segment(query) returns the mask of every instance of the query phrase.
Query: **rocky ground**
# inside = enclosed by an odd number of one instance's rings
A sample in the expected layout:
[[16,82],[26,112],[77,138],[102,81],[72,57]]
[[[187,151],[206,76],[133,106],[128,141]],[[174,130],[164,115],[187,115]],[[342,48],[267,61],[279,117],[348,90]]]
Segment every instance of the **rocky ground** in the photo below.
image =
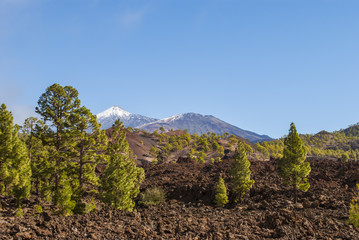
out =
[[255,183],[247,199],[237,204],[231,203],[224,208],[216,208],[212,203],[214,195],[214,186],[220,175],[229,183],[227,171],[231,163],[228,159],[218,164],[204,164],[194,163],[183,159],[177,163],[144,166],[146,173],[146,180],[141,190],[155,186],[163,188],[167,193],[167,201],[151,208],[137,208],[137,212],[129,213],[103,207],[96,212],[86,215],[60,216],[52,215],[50,210],[45,205],[43,213],[36,216],[34,210],[35,200],[31,199],[25,202],[23,209],[25,213],[24,217],[14,217],[14,202],[6,197],[1,197],[0,239],[359,239],[359,230],[347,224],[349,203],[355,193],[355,185],[359,180],[359,163],[349,163],[343,164],[335,160],[317,159],[310,159],[312,170],[309,180],[311,187],[306,193],[301,193],[297,204],[293,203],[290,189],[282,186],[281,181],[276,172],[275,161],[254,161],[251,166]]

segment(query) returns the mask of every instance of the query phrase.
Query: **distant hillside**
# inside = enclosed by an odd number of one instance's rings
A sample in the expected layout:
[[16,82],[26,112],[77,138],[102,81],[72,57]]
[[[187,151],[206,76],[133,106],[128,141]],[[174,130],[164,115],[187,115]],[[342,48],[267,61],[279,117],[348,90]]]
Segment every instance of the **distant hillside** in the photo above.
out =
[[239,136],[252,142],[258,142],[272,140],[269,136],[265,135],[260,135],[250,131],[244,130],[223,121],[213,116],[209,115],[203,115],[196,113],[184,113],[186,114],[181,114],[160,120],[140,126],[139,128],[151,132],[162,127],[167,130],[174,129],[174,130],[181,129],[181,130],[188,129],[190,134],[196,133],[200,135],[210,132],[218,134],[228,133],[234,135]]
[[352,136],[353,137],[359,137],[359,123],[352,125],[347,128],[343,130],[338,131],[343,133],[348,137]]
[[[246,140],[240,137],[232,135],[221,135],[213,133],[208,134],[204,134],[200,136],[196,134],[192,135],[182,130],[177,130],[165,132],[161,131],[156,131],[152,133],[143,130],[133,129],[125,129],[126,133],[126,138],[130,147],[134,154],[138,164],[179,162],[183,161],[204,162],[221,162],[222,160],[232,156],[239,141],[243,143],[248,151],[248,159],[261,159],[261,156],[259,152],[253,150],[253,144]],[[107,136],[111,138],[113,128],[111,128],[106,130]]]
[[[359,123],[354,125],[348,127],[348,128],[333,132],[322,131],[316,134],[300,134],[301,139],[306,147],[308,152],[308,156],[331,157],[341,159],[344,154],[348,155],[350,160],[357,161],[359,158]],[[274,157],[281,157],[283,150],[284,143],[282,138],[277,140],[266,142],[262,142],[261,145],[264,146],[267,152],[263,148],[262,150],[264,154],[268,154]]]

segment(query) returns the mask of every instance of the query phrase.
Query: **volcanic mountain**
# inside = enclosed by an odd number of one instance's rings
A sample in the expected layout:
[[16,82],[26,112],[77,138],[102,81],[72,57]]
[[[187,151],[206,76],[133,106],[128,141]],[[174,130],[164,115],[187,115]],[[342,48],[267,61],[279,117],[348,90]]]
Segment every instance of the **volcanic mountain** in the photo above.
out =
[[150,123],[137,127],[151,132],[162,127],[167,130],[171,129],[175,130],[180,129],[188,129],[190,134],[196,133],[200,135],[209,132],[217,133],[218,134],[222,134],[226,132],[247,139],[252,142],[257,142],[273,140],[269,136],[265,135],[260,135],[256,133],[241,129],[237,127],[223,121],[213,116],[209,115],[203,115],[196,113],[184,113]]
[[101,113],[97,114],[97,118],[98,122],[102,125],[101,129],[107,129],[111,127],[117,119],[119,119],[123,122],[124,126],[129,127],[135,128],[141,125],[153,122],[158,120],[158,119],[147,117],[137,114],[130,113],[124,110],[118,106],[114,106],[110,108]]
[[174,130],[180,130],[188,129],[190,134],[196,133],[200,135],[206,133],[211,132],[219,134],[228,133],[247,139],[252,142],[269,141],[273,139],[266,135],[260,135],[256,133],[238,128],[215,117],[210,115],[203,115],[196,113],[186,113],[159,120],[154,118],[147,117],[137,114],[133,114],[126,111],[117,106],[114,106],[101,113],[97,114],[98,122],[101,123],[103,129],[107,129],[111,127],[114,122],[119,119],[124,123],[125,127],[137,128],[152,132],[162,127],[167,130],[173,129]]

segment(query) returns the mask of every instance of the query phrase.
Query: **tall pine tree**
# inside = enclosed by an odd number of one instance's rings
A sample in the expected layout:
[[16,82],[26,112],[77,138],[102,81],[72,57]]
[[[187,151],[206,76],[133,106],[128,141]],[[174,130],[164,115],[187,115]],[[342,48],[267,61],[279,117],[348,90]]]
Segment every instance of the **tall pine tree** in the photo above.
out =
[[106,151],[107,143],[107,137],[104,130],[100,130],[100,125],[97,121],[96,116],[91,113],[90,110],[85,107],[81,107],[73,112],[70,117],[71,126],[71,130],[72,139],[74,142],[74,153],[72,157],[74,164],[75,162],[74,168],[76,172],[76,176],[78,180],[80,188],[83,188],[86,183],[94,185],[98,185],[98,178],[95,173],[95,169],[97,165],[101,160],[105,159],[104,152]]
[[118,119],[115,123],[108,149],[108,153],[110,157],[109,161],[105,170],[101,185],[103,200],[112,206],[121,210],[132,211],[135,204],[133,200],[139,193],[140,185],[144,179],[144,170],[136,166],[135,160],[132,156],[132,152],[130,151],[128,143],[126,139],[126,133],[122,123]]
[[255,181],[250,178],[251,172],[250,167],[250,163],[247,157],[245,148],[242,142],[239,142],[238,146],[235,151],[234,157],[234,161],[229,172],[232,177],[232,183],[231,187],[233,191],[234,197],[235,202],[238,202],[238,200],[242,200],[247,192],[251,189],[254,182]]
[[[54,203],[57,204],[58,200],[66,198],[68,196],[62,196],[63,194],[72,195],[71,191],[63,191],[59,187],[66,185],[63,181],[70,181],[71,185],[77,183],[71,180],[73,165],[70,154],[73,152],[74,142],[72,138],[71,129],[70,117],[73,112],[80,108],[80,101],[78,97],[78,92],[75,88],[68,86],[63,87],[58,84],[53,84],[41,95],[36,108],[36,112],[41,115],[43,120],[45,123],[50,122],[48,144],[50,160],[49,161],[52,175],[49,181],[49,188],[51,186]],[[63,175],[67,177],[65,179],[61,179]]]
[[100,130],[100,125],[97,121],[96,116],[91,113],[90,110],[85,107],[81,107],[73,112],[70,116],[70,121],[71,125],[70,129],[71,139],[74,141],[73,150],[71,154],[72,163],[71,176],[72,182],[77,182],[73,184],[74,193],[73,198],[76,202],[76,207],[73,212],[84,213],[86,209],[86,202],[83,201],[85,192],[93,187],[98,185],[99,181],[98,177],[95,172],[97,164],[106,163],[107,156],[105,155],[107,144],[107,137],[104,130]]
[[29,197],[31,185],[31,171],[30,162],[25,144],[20,139],[18,136],[18,126],[13,126],[13,117],[4,104],[2,104],[0,108],[0,179],[2,188],[2,192],[13,194],[17,199],[19,205],[22,199]]
[[283,178],[285,184],[293,187],[294,194],[294,198],[295,204],[297,201],[298,189],[304,192],[309,189],[310,185],[307,181],[307,177],[311,171],[310,163],[306,161],[306,149],[303,143],[298,134],[294,123],[291,123],[289,133],[287,137],[285,138],[284,143],[283,158],[279,159],[277,163],[278,165],[278,171],[279,175]]

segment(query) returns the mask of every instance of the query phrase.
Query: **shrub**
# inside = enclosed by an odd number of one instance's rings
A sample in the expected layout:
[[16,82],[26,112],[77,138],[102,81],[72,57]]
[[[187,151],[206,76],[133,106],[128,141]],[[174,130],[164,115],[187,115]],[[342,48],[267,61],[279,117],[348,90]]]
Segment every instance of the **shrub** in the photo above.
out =
[[341,157],[341,160],[344,162],[348,162],[349,160],[349,155],[347,153],[343,153]]
[[145,192],[140,194],[140,199],[139,204],[145,207],[155,206],[156,205],[164,201],[165,201],[166,195],[164,191],[161,188],[157,187],[153,187],[155,188],[146,189],[146,191]]
[[[350,204],[349,215],[349,224],[351,224],[355,227],[359,227],[359,194],[358,195],[358,196],[354,198],[353,199]],[[357,188],[359,191],[359,184],[357,184]]]
[[197,157],[196,161],[200,163],[205,163],[205,160],[207,157],[206,153],[205,153],[201,151],[201,152],[198,153],[198,157]]
[[86,214],[88,213],[95,212],[97,210],[96,205],[92,197],[91,198],[91,202],[87,204],[85,208],[85,212]]
[[94,196],[98,196],[99,194],[99,192],[95,189],[93,189],[89,191],[89,194]]
[[77,202],[75,208],[73,209],[73,213],[78,214],[87,214],[93,212],[95,212],[97,209],[92,196],[91,198],[91,202],[87,203],[80,200],[81,201]]
[[23,217],[24,213],[21,206],[19,206],[15,213],[16,216],[19,217]]
[[35,205],[35,214],[38,215],[42,213],[43,211],[43,209],[41,205]]

